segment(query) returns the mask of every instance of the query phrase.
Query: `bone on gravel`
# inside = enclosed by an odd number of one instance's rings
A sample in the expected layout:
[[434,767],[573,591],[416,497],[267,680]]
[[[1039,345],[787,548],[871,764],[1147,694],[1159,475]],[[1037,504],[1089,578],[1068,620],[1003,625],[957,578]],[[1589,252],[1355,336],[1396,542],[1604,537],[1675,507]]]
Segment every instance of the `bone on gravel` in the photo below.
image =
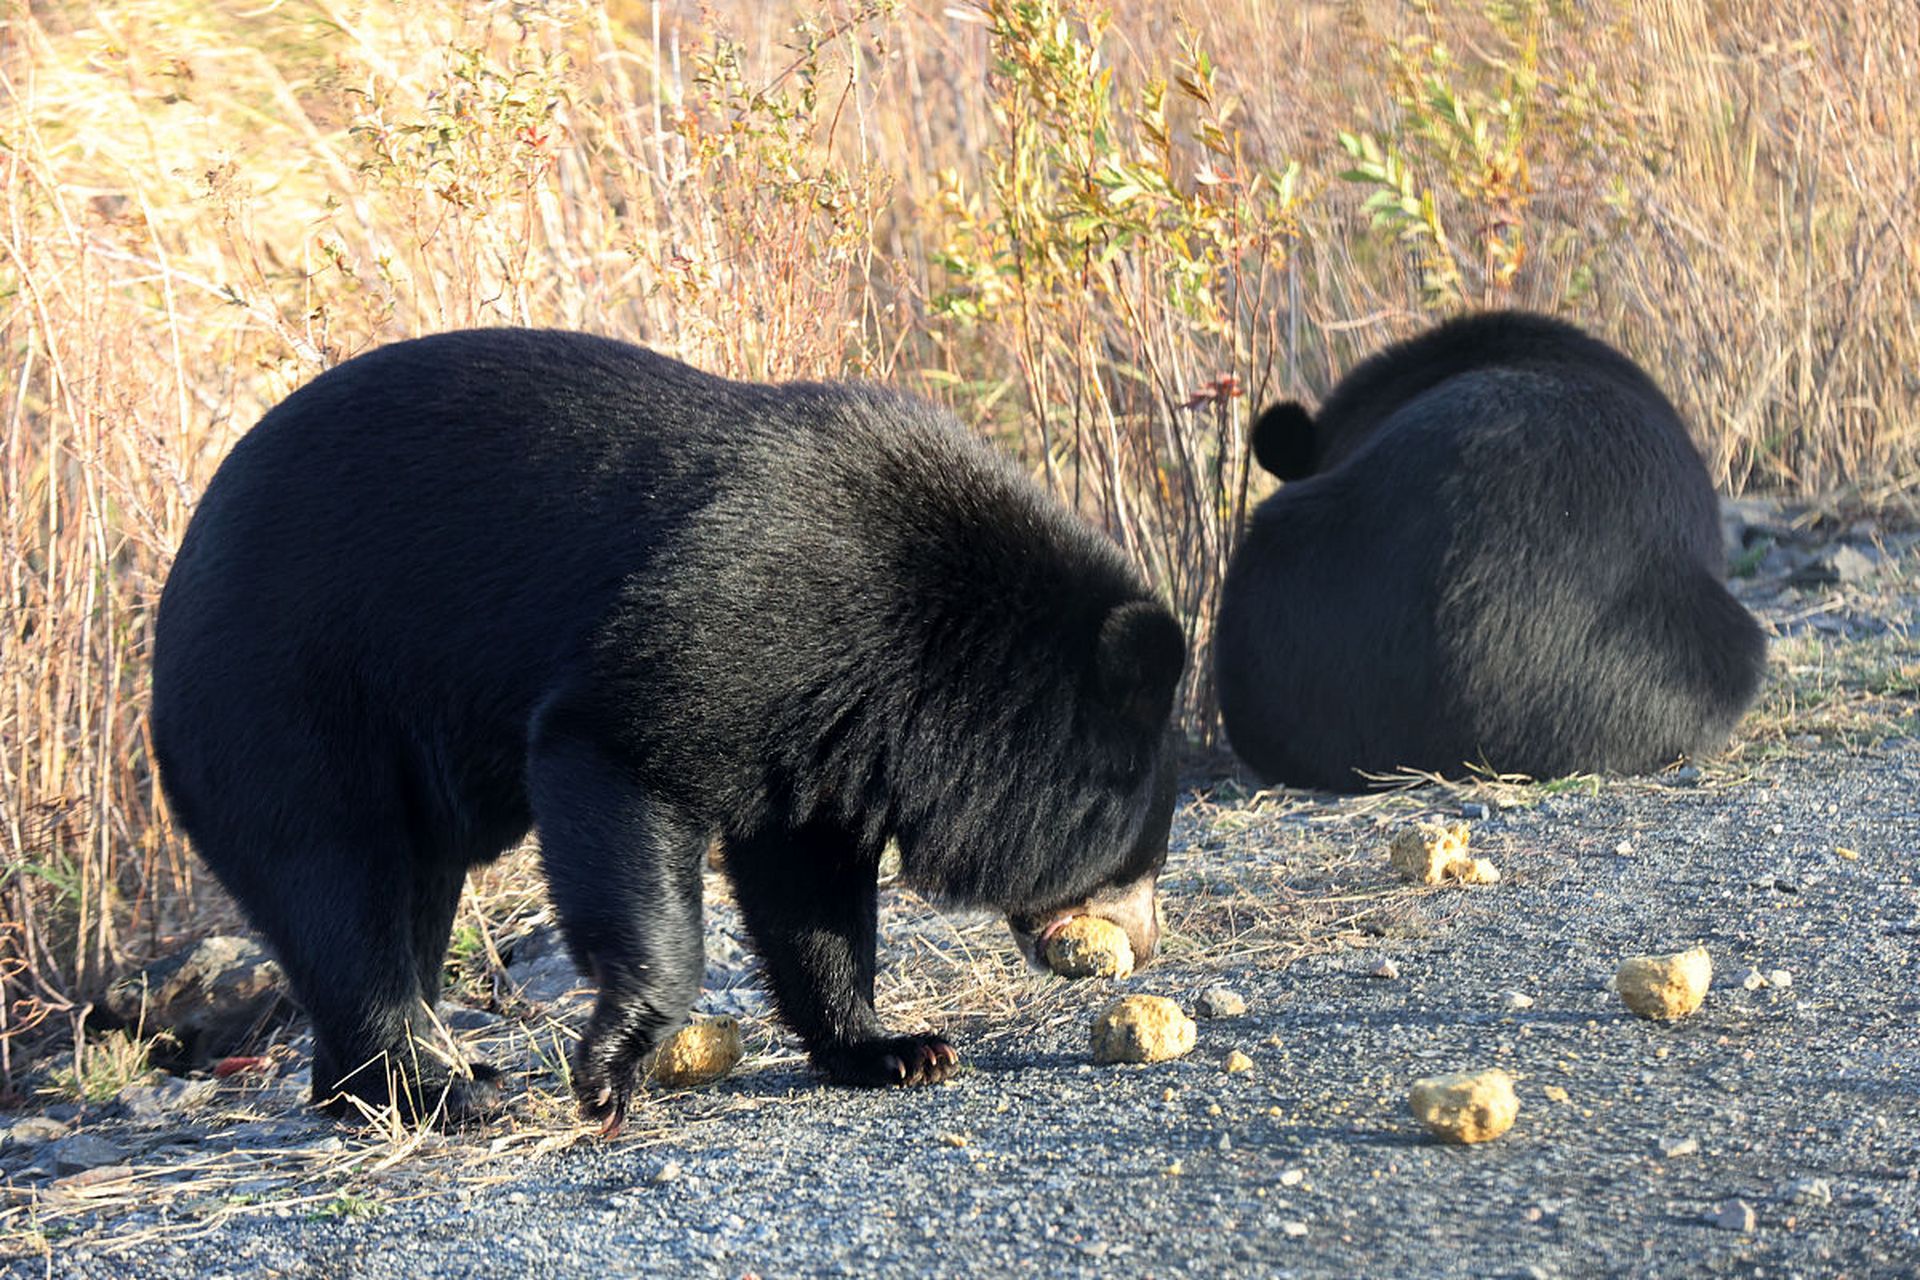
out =
[[1130,995],[1112,1003],[1094,1020],[1091,1039],[1093,1059],[1100,1063],[1140,1063],[1161,1061],[1183,1056],[1195,1047],[1198,1027],[1171,999],[1147,995]]
[[711,1083],[726,1075],[743,1058],[744,1050],[738,1021],[732,1017],[718,1017],[693,1023],[679,1031],[658,1051],[651,1073],[657,1083],[670,1087],[691,1087]]
[[1089,916],[1079,916],[1068,921],[1052,934],[1045,948],[1045,962],[1054,973],[1067,978],[1125,978],[1133,972],[1134,962],[1131,944],[1124,930],[1107,920]]
[[1412,1111],[1434,1135],[1449,1143],[1477,1143],[1497,1138],[1513,1125],[1519,1106],[1511,1078],[1504,1070],[1492,1069],[1487,1071],[1449,1074],[1415,1080],[1408,1096]]
[[1669,955],[1651,955],[1631,957],[1620,964],[1616,977],[1616,988],[1629,1010],[1644,1018],[1667,1020],[1683,1017],[1697,1009],[1704,999],[1712,979],[1712,961],[1705,947],[1696,948]]

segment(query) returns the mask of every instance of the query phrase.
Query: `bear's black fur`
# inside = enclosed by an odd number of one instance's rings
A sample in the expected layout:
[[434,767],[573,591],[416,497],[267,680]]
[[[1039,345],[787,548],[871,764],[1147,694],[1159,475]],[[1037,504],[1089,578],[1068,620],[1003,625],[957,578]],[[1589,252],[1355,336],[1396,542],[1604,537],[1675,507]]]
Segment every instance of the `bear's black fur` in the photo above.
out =
[[287,398],[238,443],[210,483],[174,564],[157,616],[152,727],[160,773],[180,823],[280,956],[316,1029],[315,1098],[342,1092],[421,1114],[443,1096],[454,1113],[485,1110],[498,1093],[485,1074],[466,1082],[418,1048],[465,873],[538,827],[548,888],[575,960],[601,989],[573,1081],[588,1113],[617,1127],[640,1061],[685,1019],[703,974],[700,875],[714,834],[780,1008],[828,1078],[857,1085],[939,1080],[957,1060],[938,1035],[892,1036],[873,1010],[877,868],[887,840],[898,840],[906,882],[942,900],[1000,908],[1027,934],[1091,902],[1128,926],[1142,961],[1153,949],[1152,882],[1165,853],[1173,795],[1169,715],[1185,652],[1180,628],[1111,546],[943,413],[870,386],[734,383],[620,342],[552,331],[479,330],[397,343],[344,363]]
[[1255,457],[1288,484],[1258,507],[1229,568],[1217,633],[1216,674],[1224,725],[1237,755],[1270,781],[1337,790],[1363,789],[1367,774],[1410,768],[1458,776],[1469,765],[1545,778],[1579,771],[1639,773],[1719,748],[1755,693],[1764,668],[1764,636],[1724,587],[1717,505],[1704,466],[1673,406],[1631,359],[1568,324],[1534,314],[1497,312],[1457,319],[1365,359],[1336,386],[1316,415],[1291,402],[1269,408],[1254,428]]

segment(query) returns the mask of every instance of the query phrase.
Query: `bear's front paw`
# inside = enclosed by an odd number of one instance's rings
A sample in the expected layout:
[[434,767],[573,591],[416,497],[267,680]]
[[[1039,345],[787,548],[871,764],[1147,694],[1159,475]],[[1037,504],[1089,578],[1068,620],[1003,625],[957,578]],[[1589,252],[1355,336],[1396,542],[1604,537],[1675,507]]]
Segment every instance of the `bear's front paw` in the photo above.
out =
[[584,1119],[601,1123],[600,1137],[610,1139],[617,1136],[622,1128],[643,1060],[652,1049],[655,1036],[637,1033],[631,1028],[611,1029],[593,1028],[583,1038],[576,1058],[573,1085]]
[[936,1084],[947,1080],[959,1066],[959,1054],[944,1038],[936,1034],[879,1038],[831,1048],[816,1056],[821,1070],[836,1084],[866,1087]]

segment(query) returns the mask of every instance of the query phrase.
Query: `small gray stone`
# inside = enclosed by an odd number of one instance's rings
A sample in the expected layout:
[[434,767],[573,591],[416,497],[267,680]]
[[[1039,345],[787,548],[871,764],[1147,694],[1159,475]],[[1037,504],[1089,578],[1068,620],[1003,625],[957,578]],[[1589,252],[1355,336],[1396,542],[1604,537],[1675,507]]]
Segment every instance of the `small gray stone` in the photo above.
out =
[[1615,845],[1613,851],[1617,856],[1626,857],[1632,856],[1634,852],[1634,848],[1630,841],[1626,840],[1622,840]]
[[64,1138],[71,1132],[71,1127],[63,1121],[49,1116],[27,1116],[17,1121],[0,1135],[0,1147],[32,1147]]
[[1298,1238],[1308,1235],[1309,1228],[1304,1222],[1296,1221],[1286,1221],[1281,1224],[1281,1230],[1287,1237]]
[[1518,991],[1508,990],[1501,995],[1502,1005],[1509,1011],[1521,1011],[1533,1007],[1535,1002],[1533,997]]
[[1834,1198],[1831,1184],[1824,1178],[1799,1178],[1783,1184],[1778,1193],[1778,1198],[1793,1204],[1805,1206],[1824,1206],[1832,1204]]
[[117,1144],[96,1134],[78,1133],[55,1143],[46,1153],[56,1176],[63,1177],[97,1167],[121,1164],[128,1160],[128,1153]]
[[1742,987],[1749,991],[1757,990],[1768,985],[1766,977],[1756,968],[1749,968],[1742,973],[1740,981]]
[[1687,1137],[1671,1137],[1662,1139],[1659,1144],[1659,1151],[1662,1157],[1672,1159],[1696,1154],[1700,1148],[1697,1139],[1687,1135]]
[[1247,1009],[1247,1002],[1239,993],[1223,986],[1215,986],[1202,991],[1195,1002],[1195,1011],[1198,1016],[1206,1018],[1228,1018],[1243,1015]]
[[287,985],[284,974],[263,945],[251,938],[215,935],[195,943],[113,983],[102,1000],[106,1011],[125,1024],[139,1026],[149,1035],[164,1029],[195,1050],[200,1057],[214,1057],[236,1050],[263,1019],[286,1007]]
[[129,1118],[144,1125],[166,1123],[178,1113],[206,1103],[217,1092],[218,1084],[213,1079],[191,1080],[176,1077],[165,1077],[155,1081],[130,1085],[121,1090],[117,1098]]
[[1830,563],[1841,582],[1856,582],[1872,574],[1875,567],[1874,559],[1861,550],[1849,545],[1843,545],[1831,554]]
[[1722,1229],[1750,1233],[1756,1228],[1756,1216],[1754,1208],[1743,1200],[1726,1201],[1706,1217],[1711,1225]]
[[1669,776],[1670,784],[1676,786],[1692,786],[1697,784],[1703,776],[1701,768],[1688,763],[1673,771]]
[[1489,813],[1488,807],[1483,803],[1469,802],[1462,804],[1460,812],[1462,817],[1472,820],[1483,820],[1487,818]]
[[671,1183],[679,1180],[683,1175],[683,1168],[677,1161],[669,1160],[660,1166],[653,1176],[652,1181],[662,1184]]
[[454,1005],[444,1005],[437,1011],[442,1022],[451,1032],[464,1033],[490,1030],[504,1023],[504,1019],[487,1011]]
[[1390,958],[1381,958],[1369,971],[1369,977],[1385,980],[1396,980],[1400,975],[1400,971],[1396,963]]
[[1809,557],[1792,570],[1788,578],[1789,584],[1800,587],[1829,586],[1838,583],[1858,582],[1871,574],[1875,567],[1874,560],[1859,549],[1848,545],[1842,545]]
[[1291,1188],[1298,1185],[1304,1180],[1305,1172],[1302,1168],[1295,1167],[1284,1170],[1280,1176],[1280,1181],[1283,1186]]
[[1793,981],[1791,972],[1784,969],[1772,969],[1765,975],[1767,983],[1772,987],[1783,990],[1791,988]]
[[563,951],[545,953],[523,966],[517,961],[509,966],[508,975],[518,988],[522,998],[539,1005],[554,1005],[585,986],[570,957]]

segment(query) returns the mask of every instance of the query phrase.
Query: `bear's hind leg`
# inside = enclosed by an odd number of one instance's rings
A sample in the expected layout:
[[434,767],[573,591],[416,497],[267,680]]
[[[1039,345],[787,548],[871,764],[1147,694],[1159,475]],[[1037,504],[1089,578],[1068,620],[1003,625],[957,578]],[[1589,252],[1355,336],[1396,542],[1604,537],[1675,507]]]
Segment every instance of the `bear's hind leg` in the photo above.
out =
[[[421,994],[426,1006],[437,1010],[445,979],[446,957],[454,919],[465,884],[467,862],[460,860],[421,860],[412,887],[411,933]],[[499,1069],[484,1060],[472,1059],[451,1066],[455,1086],[448,1098],[449,1117],[459,1122],[498,1111],[506,1099]]]
[[603,1134],[619,1132],[643,1060],[685,1022],[703,978],[702,877],[708,833],[648,797],[625,766],[588,735],[562,725],[563,717],[548,715],[537,732],[528,767],[529,788],[549,892],[575,963],[600,988],[597,1004],[577,1053],[573,1086],[587,1117],[604,1122]]
[[947,1079],[959,1062],[957,1052],[938,1034],[895,1036],[881,1023],[874,1006],[878,855],[861,853],[852,837],[826,826],[765,833],[728,842],[726,867],[783,1016],[803,1040],[815,1065],[835,1083],[866,1087],[934,1083]]
[[425,1015],[414,937],[413,885],[397,893],[390,875],[374,870],[410,856],[408,850],[379,850],[355,841],[335,840],[276,861],[272,877],[251,875],[231,887],[276,952],[314,1029],[313,1101],[332,1114],[350,1119],[360,1111],[352,1099],[373,1108],[394,1104],[410,1124],[438,1113],[461,1120],[488,1108],[495,1097],[491,1088],[472,1095],[460,1072],[449,1069],[447,1049]]

